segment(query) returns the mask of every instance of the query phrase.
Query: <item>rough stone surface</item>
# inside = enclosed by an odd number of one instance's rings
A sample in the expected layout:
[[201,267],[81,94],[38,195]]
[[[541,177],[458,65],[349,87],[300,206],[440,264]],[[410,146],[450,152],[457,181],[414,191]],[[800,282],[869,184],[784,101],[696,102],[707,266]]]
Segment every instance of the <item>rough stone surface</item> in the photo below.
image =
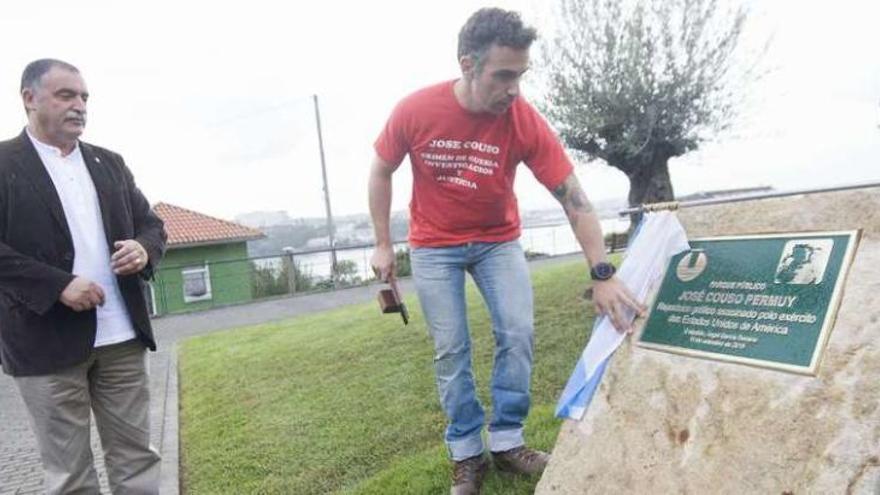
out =
[[549,466],[537,488],[536,494],[677,493],[880,494],[880,237],[880,188],[855,191],[756,201],[682,210],[679,215],[692,238],[723,234],[864,228],[864,234],[848,279],[840,311],[817,377],[806,377],[732,364],[700,360],[638,348],[628,341],[617,351],[588,412],[581,422],[565,421]]

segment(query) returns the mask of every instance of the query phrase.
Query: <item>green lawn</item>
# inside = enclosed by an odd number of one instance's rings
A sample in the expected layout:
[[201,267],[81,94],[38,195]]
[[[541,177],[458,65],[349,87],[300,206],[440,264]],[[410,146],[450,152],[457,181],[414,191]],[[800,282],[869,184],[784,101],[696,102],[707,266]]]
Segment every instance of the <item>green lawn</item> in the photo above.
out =
[[[415,296],[406,299],[411,312],[411,325],[403,327],[396,315],[381,316],[375,304],[365,304],[289,320],[203,336],[183,342],[180,353],[182,479],[187,494],[254,493],[297,494],[349,493],[353,494],[448,493],[450,474],[442,439],[445,424],[433,381],[432,346]],[[555,402],[586,342],[592,322],[591,304],[581,299],[587,276],[584,264],[571,262],[544,268],[533,274],[536,304],[536,351],[532,388],[534,405],[526,428],[527,442],[538,448],[551,450],[561,423],[553,417]],[[488,383],[491,369],[493,346],[488,316],[474,287],[469,285],[470,318],[476,377],[481,400],[489,412]],[[532,493],[537,479],[501,476],[492,472],[483,493],[508,495]]]

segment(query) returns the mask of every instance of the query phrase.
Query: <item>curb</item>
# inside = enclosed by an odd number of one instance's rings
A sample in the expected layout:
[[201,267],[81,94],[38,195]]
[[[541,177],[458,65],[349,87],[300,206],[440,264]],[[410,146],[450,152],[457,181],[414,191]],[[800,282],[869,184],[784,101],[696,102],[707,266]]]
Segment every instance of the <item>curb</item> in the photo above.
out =
[[169,350],[168,364],[166,368],[166,378],[162,430],[160,438],[161,470],[160,493],[164,495],[179,495],[180,491],[179,472],[179,427],[178,380],[177,343],[175,342]]

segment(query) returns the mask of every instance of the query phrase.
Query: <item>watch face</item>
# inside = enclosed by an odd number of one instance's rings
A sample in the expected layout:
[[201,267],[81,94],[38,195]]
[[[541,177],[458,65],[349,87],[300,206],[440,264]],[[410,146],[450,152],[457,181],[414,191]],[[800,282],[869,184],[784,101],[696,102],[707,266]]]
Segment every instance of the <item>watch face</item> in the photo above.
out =
[[610,278],[615,272],[614,266],[609,263],[598,263],[593,269],[595,279],[600,280],[606,280]]

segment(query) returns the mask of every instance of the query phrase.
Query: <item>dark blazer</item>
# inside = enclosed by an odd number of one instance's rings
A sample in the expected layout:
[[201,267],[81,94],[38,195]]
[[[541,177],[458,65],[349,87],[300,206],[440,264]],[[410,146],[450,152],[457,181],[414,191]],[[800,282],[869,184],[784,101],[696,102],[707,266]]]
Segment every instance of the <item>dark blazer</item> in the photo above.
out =
[[[84,362],[93,350],[96,333],[96,310],[76,312],[59,302],[60,294],[73,278],[74,247],[61,202],[51,179],[24,130],[17,138],[0,143],[0,362],[5,373],[15,376],[48,374]],[[136,186],[133,177],[120,155],[106,149],[80,142],[81,152],[96,189],[110,253],[114,252],[113,241],[135,238],[149,253],[149,264],[139,275],[117,276],[120,290],[138,338],[151,350],[156,350],[144,295],[144,278],[150,278],[164,252],[166,237],[162,221],[152,211],[147,200]]]

